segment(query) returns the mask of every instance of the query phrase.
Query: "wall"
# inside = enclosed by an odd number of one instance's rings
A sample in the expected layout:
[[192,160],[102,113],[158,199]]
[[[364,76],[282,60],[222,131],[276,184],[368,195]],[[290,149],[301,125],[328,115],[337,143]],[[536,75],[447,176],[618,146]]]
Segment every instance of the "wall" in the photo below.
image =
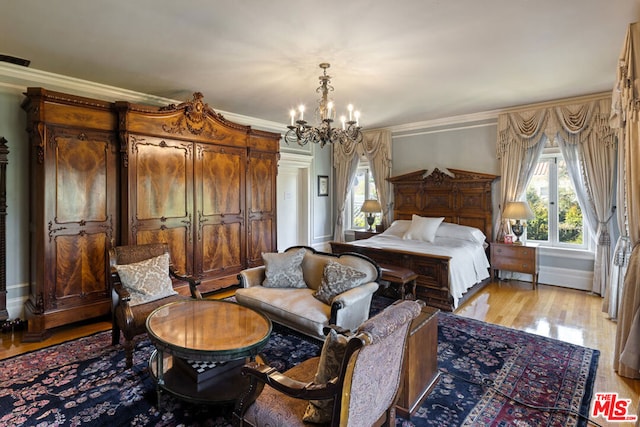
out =
[[[301,183],[304,187],[309,205],[309,235],[298,243],[312,246],[321,251],[329,250],[328,242],[333,239],[333,230],[334,218],[332,214],[334,201],[332,196],[334,184],[332,162],[332,147],[328,145],[321,149],[317,144],[301,146],[294,143],[288,144],[283,140],[280,147],[282,157],[278,167],[288,169],[292,166],[302,168],[303,160],[306,156],[309,160],[306,178],[306,183]],[[329,196],[318,196],[318,176],[329,176]],[[279,225],[279,231],[283,230],[287,235],[283,236],[284,241],[288,241],[288,233],[293,233],[291,225],[285,226]],[[279,173],[279,185],[283,185],[280,181],[281,177]],[[299,176],[299,181],[305,181]],[[278,243],[279,249],[283,247]],[[282,238],[279,233],[278,239]]]

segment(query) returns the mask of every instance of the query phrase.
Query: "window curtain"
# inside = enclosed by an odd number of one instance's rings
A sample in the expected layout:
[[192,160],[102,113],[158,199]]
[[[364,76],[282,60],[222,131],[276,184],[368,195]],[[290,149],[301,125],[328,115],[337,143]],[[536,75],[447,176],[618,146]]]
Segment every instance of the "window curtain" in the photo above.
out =
[[501,196],[497,218],[497,240],[501,241],[504,235],[510,232],[508,220],[502,219],[502,212],[507,202],[519,200],[523,195],[544,147],[546,139],[544,132],[548,117],[548,111],[533,111],[502,114],[498,116],[498,132],[497,155],[501,168]]
[[391,224],[393,212],[392,208],[391,191],[391,185],[388,179],[391,175],[392,164],[391,160],[392,156],[391,145],[392,139],[390,130],[380,130],[378,131],[371,131],[363,133],[364,139],[362,145],[357,149],[363,151],[363,154],[367,157],[376,187],[380,204],[382,208],[382,224],[385,229]]
[[619,375],[630,378],[640,378],[640,50],[640,28],[638,22],[629,25],[619,61],[612,113],[612,123],[618,125],[618,139],[624,150],[624,203],[618,203],[626,209],[626,218],[629,238],[632,249],[623,285],[614,352],[614,368]]
[[337,205],[336,220],[334,231],[334,240],[338,242],[344,242],[344,214],[349,190],[353,185],[359,160],[357,150],[358,144],[351,142],[333,144],[333,161],[335,173],[335,200]]
[[[619,137],[617,154],[616,197],[618,205],[616,211],[617,222],[620,232],[614,249],[610,267],[610,272],[609,285],[606,290],[604,297],[602,311],[607,313],[611,319],[617,320],[622,297],[622,291],[624,284],[624,279],[627,269],[632,249],[629,237],[626,215],[625,201],[626,197],[625,182],[625,171],[624,167],[625,161],[625,146]],[[619,120],[620,116],[616,108],[620,106],[616,101],[614,95],[612,105],[612,116],[611,124],[612,128],[619,130],[620,126]]]
[[611,257],[611,220],[613,214],[616,147],[614,136],[609,125],[610,98],[605,98],[577,104],[556,105],[552,107],[502,114],[498,117],[498,134],[497,155],[501,165],[501,190],[500,211],[497,219],[498,238],[509,232],[508,223],[502,217],[502,210],[507,202],[521,199],[547,141],[557,142],[563,152],[586,222],[596,237],[596,257],[592,287],[593,292],[603,295],[607,287]]
[[614,135],[609,125],[610,99],[605,99],[581,104],[567,105],[554,108],[555,119],[559,125],[557,141],[567,165],[569,176],[575,188],[585,221],[596,241],[593,281],[591,291],[604,296],[610,276],[611,248],[611,236],[614,231],[612,220],[614,216],[614,187],[616,159],[616,147]]

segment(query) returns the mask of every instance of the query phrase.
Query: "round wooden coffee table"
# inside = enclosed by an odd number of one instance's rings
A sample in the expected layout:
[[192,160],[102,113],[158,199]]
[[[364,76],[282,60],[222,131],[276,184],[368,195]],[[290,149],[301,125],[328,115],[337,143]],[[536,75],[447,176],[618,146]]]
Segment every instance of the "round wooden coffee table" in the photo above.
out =
[[268,341],[272,328],[271,322],[266,316],[251,309],[232,302],[207,300],[185,299],[186,300],[168,304],[153,311],[147,318],[146,325],[149,337],[156,348],[150,358],[149,365],[151,374],[157,384],[159,407],[161,400],[161,394],[164,390],[182,399],[198,403],[216,403],[221,404],[234,402],[248,385],[248,379],[241,376],[240,369],[247,361],[254,360],[259,351]]

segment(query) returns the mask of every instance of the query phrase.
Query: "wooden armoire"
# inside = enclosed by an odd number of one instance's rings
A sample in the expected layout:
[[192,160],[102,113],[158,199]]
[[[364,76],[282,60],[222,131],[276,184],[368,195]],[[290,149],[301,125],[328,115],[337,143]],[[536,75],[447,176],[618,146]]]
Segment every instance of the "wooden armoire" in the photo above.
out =
[[[203,102],[203,95],[197,92],[191,101],[164,107],[155,107],[122,102],[109,103],[50,91],[40,88],[28,88],[23,106],[27,113],[30,139],[31,269],[29,300],[24,304],[29,327],[24,339],[28,341],[43,340],[50,328],[110,313],[111,299],[107,278],[107,253],[112,246],[163,242],[169,243],[173,265],[181,272],[198,276],[202,281],[201,292],[210,292],[237,283],[236,275],[240,270],[262,264],[261,252],[276,251],[276,180],[280,135],[229,122]],[[187,292],[182,284],[175,284],[178,292]]]

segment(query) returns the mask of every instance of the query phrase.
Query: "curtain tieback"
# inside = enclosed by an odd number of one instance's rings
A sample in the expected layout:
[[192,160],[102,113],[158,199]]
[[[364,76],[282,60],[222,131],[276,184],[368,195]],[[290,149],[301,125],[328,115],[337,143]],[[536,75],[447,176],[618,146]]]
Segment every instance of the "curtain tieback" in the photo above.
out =
[[630,239],[626,236],[621,236],[617,245],[613,258],[613,265],[618,266],[624,267],[628,265],[631,252]]

